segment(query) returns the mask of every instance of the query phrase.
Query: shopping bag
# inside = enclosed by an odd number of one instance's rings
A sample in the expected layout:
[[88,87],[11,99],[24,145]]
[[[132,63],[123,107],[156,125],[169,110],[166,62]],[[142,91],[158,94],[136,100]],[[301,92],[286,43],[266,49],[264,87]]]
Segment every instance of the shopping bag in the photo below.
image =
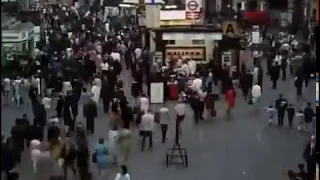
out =
[[92,161],[93,163],[97,163],[97,155],[95,151],[92,155]]
[[64,159],[62,158],[61,157],[58,161],[58,166],[61,167],[64,165]]

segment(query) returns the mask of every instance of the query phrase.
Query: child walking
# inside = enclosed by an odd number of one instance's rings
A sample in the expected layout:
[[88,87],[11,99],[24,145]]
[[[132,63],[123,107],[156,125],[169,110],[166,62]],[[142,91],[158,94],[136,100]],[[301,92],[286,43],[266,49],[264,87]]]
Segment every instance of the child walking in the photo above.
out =
[[274,109],[272,105],[270,105],[270,106],[265,108],[266,110],[266,111],[268,118],[268,122],[269,126],[273,123],[273,119],[276,113],[275,107]]

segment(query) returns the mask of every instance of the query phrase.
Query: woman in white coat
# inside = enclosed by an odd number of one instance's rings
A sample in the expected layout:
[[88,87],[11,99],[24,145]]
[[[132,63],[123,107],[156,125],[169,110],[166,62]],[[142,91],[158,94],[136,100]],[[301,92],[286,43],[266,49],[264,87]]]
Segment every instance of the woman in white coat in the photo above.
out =
[[97,103],[98,104],[100,99],[101,85],[101,79],[99,78],[95,78],[93,84],[91,91],[91,92],[93,95],[93,101]]

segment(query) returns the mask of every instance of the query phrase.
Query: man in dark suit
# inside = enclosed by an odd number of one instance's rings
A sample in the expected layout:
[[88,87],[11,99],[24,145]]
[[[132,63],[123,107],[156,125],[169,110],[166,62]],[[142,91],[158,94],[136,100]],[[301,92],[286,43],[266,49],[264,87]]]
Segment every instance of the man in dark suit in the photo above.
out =
[[86,122],[88,134],[93,134],[94,132],[94,120],[97,116],[97,107],[95,102],[91,99],[90,99],[88,103],[84,105],[83,109],[84,115],[85,119],[86,117]]
[[311,136],[311,141],[306,145],[304,149],[303,156],[304,159],[307,164],[307,166],[308,180],[313,180],[315,179],[316,167],[316,143],[315,136]]

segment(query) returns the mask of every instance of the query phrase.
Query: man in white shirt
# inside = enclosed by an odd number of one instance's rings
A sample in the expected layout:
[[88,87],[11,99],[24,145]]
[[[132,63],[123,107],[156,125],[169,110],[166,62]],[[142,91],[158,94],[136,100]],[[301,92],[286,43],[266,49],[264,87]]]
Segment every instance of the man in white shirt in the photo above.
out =
[[144,151],[145,145],[145,141],[148,136],[149,139],[149,147],[152,148],[152,136],[154,129],[154,124],[155,126],[154,119],[154,115],[152,113],[148,112],[146,112],[141,118],[141,122],[139,126],[140,126],[140,136],[142,136],[142,143],[141,150]]
[[149,109],[149,102],[148,98],[144,95],[142,95],[142,97],[140,99],[140,108],[141,112],[147,113]]
[[136,60],[139,60],[141,58],[142,52],[141,48],[136,48],[134,52],[135,53],[135,62],[138,62]]
[[179,100],[178,104],[176,104],[174,108],[176,115],[176,120],[178,131],[178,133],[181,133],[181,122],[184,120],[185,116],[186,108],[186,104],[182,101],[184,101],[184,96],[183,98],[179,98]]
[[251,94],[252,96],[252,102],[254,103],[255,107],[258,107],[261,95],[262,94],[260,85],[256,84],[252,86]]
[[196,62],[194,60],[190,59],[188,62],[189,71],[191,75],[194,75],[196,72],[196,67],[197,69],[196,64]]
[[159,109],[159,122],[161,127],[162,139],[162,143],[166,143],[165,142],[167,138],[167,134],[168,126],[170,119],[169,113],[169,109],[165,107],[163,107]]
[[193,79],[192,86],[191,85],[192,89],[198,93],[201,89],[203,84],[202,79],[201,80],[198,74],[194,80]]
[[121,58],[120,54],[117,52],[113,52],[110,54],[113,60],[119,62],[120,62]]

